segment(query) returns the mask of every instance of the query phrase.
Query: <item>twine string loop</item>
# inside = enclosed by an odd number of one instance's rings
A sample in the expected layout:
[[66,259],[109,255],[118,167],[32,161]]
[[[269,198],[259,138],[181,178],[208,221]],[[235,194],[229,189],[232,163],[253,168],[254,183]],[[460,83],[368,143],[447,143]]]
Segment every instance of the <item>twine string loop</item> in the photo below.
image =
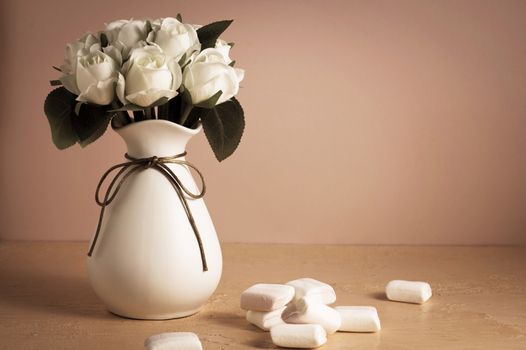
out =
[[[134,158],[125,153],[125,157],[128,161],[114,165],[105,172],[100,179],[96,189],[95,198],[96,202],[101,208],[96,232],[88,252],[88,256],[92,256],[94,250],[99,236],[106,207],[112,203],[122,186],[131,175],[138,171],[150,169],[158,171],[166,177],[173,187],[180,200],[189,222],[193,230],[199,247],[201,258],[203,271],[208,271],[207,262],[201,237],[188,203],[187,198],[196,199],[202,198],[205,195],[206,187],[203,175],[193,164],[181,158],[185,157],[186,151],[175,156],[161,157],[154,156],[145,158]],[[195,193],[190,190],[183,184],[179,178],[167,164],[175,164],[186,167],[193,170],[198,174],[201,184],[201,190]],[[100,196],[101,192],[101,188],[109,176],[116,171],[117,172],[110,182],[102,200]]]

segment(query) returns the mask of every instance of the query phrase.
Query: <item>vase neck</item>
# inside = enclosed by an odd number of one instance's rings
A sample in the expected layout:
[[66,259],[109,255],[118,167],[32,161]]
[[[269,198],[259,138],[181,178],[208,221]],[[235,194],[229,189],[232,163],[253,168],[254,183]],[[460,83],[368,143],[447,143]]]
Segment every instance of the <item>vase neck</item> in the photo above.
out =
[[163,120],[148,120],[130,124],[122,128],[117,129],[117,133],[122,137],[127,146],[127,151],[128,155],[134,158],[144,158],[156,156],[159,157],[165,157],[174,156],[185,152],[188,141],[196,134],[200,131],[201,127],[194,129],[190,129],[169,121]]

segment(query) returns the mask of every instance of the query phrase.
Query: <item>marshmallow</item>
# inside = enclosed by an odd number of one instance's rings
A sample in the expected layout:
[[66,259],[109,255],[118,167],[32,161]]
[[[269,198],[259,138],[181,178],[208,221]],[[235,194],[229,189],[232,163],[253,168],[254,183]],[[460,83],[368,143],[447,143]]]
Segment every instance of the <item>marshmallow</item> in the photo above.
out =
[[328,334],[333,334],[340,328],[341,322],[341,316],[337,311],[327,305],[312,301],[309,299],[302,298],[288,306],[283,313],[282,318],[286,323],[301,324],[320,324]]
[[287,284],[295,288],[295,300],[302,298],[308,299],[312,301],[319,302],[325,304],[333,304],[336,300],[336,295],[333,287],[327,284],[317,280],[310,278],[301,278],[291,281],[287,282]]
[[245,310],[260,311],[266,312],[282,308],[292,300],[294,296],[294,288],[288,285],[274,284],[256,284],[245,290],[241,295],[240,307]]
[[351,332],[378,332],[381,328],[380,322],[376,308],[369,306],[339,306],[334,308],[341,315],[341,325],[338,331]]
[[200,341],[198,337],[195,333],[187,332],[170,332],[153,335],[147,338],[144,344],[147,350],[202,350],[202,346]]
[[277,325],[271,328],[270,332],[273,343],[278,346],[293,348],[313,348],[318,347],[326,343],[327,340],[326,333],[322,326],[315,324],[284,324],[280,325]]
[[267,312],[252,311],[252,310],[247,311],[246,317],[247,321],[268,332],[273,326],[284,323],[281,316],[286,307],[281,308],[273,311]]
[[392,280],[387,284],[386,289],[386,294],[388,299],[395,301],[399,301],[404,302],[421,304],[426,302],[432,295],[432,291],[431,287],[428,283],[424,282],[411,281],[397,280]]

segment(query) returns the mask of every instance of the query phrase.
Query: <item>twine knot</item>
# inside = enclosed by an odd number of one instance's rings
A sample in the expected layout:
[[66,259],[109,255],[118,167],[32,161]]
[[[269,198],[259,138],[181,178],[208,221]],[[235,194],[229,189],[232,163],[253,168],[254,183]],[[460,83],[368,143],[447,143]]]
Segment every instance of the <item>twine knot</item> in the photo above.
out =
[[[186,152],[174,156],[162,157],[134,158],[125,153],[125,157],[128,161],[110,167],[102,176],[97,186],[95,197],[96,202],[101,208],[96,233],[87,255],[91,257],[96,245],[101,228],[105,209],[115,198],[124,183],[130,175],[140,170],[152,169],[156,170],[163,174],[172,185],[178,196],[184,209],[197,241],[199,247],[201,258],[203,271],[208,271],[207,263],[203,245],[199,232],[192,214],[190,210],[186,196],[194,199],[198,199],[204,196],[206,189],[203,175],[194,165],[185,160],[179,159],[185,156]],[[199,175],[202,186],[201,192],[193,193],[184,186],[181,181],[171,169],[166,164],[175,164],[187,167],[192,169]],[[110,182],[102,201],[100,198],[100,190],[106,179],[111,173],[119,168],[117,173]]]
[[156,156],[154,156],[146,159],[149,160],[145,163],[144,168],[147,169],[156,166],[158,163],[158,157]]

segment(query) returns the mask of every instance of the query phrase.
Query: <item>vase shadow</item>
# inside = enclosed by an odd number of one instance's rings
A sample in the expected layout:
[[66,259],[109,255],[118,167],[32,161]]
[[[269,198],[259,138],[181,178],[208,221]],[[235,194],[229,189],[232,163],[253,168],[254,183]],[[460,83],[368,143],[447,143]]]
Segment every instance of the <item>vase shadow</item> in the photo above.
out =
[[4,265],[0,269],[0,309],[18,308],[25,310],[30,310],[35,313],[46,313],[56,315],[71,316],[83,318],[102,319],[114,319],[118,317],[108,312],[92,290],[87,278],[48,271],[37,266],[33,269],[19,266]]

